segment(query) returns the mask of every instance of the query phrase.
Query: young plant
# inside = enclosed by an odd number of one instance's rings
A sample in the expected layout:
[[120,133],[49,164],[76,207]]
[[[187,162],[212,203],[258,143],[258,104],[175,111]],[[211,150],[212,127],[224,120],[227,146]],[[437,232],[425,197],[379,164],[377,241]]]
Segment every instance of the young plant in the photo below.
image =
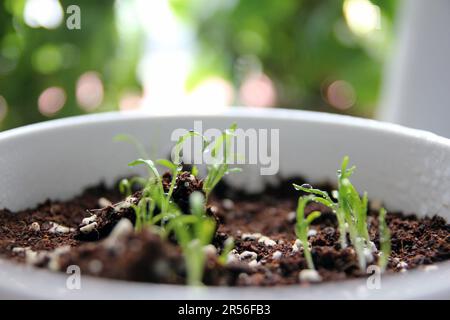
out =
[[333,201],[327,192],[313,188],[309,185],[294,185],[295,189],[314,195],[310,200],[323,204],[332,209],[336,215],[338,222],[338,227],[340,234],[340,240],[341,248],[345,248],[347,244],[346,238],[348,233],[352,244],[357,254],[359,266],[361,270],[365,270],[366,264],[366,250],[369,250],[370,240],[367,225],[367,210],[368,198],[366,192],[361,199],[359,195],[349,178],[353,173],[356,167],[347,168],[349,160],[347,156],[343,159],[341,168],[338,172],[338,189],[336,193],[337,202]]
[[234,240],[232,237],[228,237],[225,241],[224,246],[220,255],[218,258],[218,262],[222,265],[225,265],[227,261],[229,253],[230,253],[232,249],[233,251],[234,245],[235,247]]
[[382,271],[386,269],[391,251],[391,238],[390,231],[387,224],[385,219],[386,217],[386,210],[382,207],[379,212],[379,238],[381,255],[379,257],[379,265]]
[[203,190],[205,193],[207,199],[214,188],[226,174],[233,172],[240,172],[241,168],[229,168],[233,155],[231,148],[232,139],[235,135],[235,131],[237,126],[234,122],[230,127],[230,128],[225,130],[215,141],[209,143],[206,149],[209,149],[212,160],[213,163],[207,166],[208,173],[203,183]]
[[146,150],[145,149],[144,145],[133,136],[132,135],[124,134],[119,134],[115,136],[113,140],[116,142],[125,142],[130,144],[134,146],[136,149],[140,157],[143,158],[148,159],[149,157]]
[[307,262],[308,268],[313,270],[315,269],[308,240],[308,232],[310,224],[322,214],[318,211],[311,212],[306,218],[305,215],[305,209],[306,205],[309,201],[313,201],[314,197],[312,196],[305,197],[299,197],[298,204],[296,212],[297,214],[297,220],[295,230],[296,235],[302,244],[304,255]]
[[[149,172],[149,177],[146,181],[139,177],[135,177],[130,180],[124,179],[120,183],[119,188],[121,192],[130,195],[134,184],[138,183],[144,186],[141,198],[138,204],[132,206],[136,215],[136,229],[138,230],[145,226],[152,225],[160,221],[164,223],[172,217],[181,214],[172,200],[172,196],[178,175],[181,171],[182,167],[180,158],[181,147],[186,139],[198,134],[194,132],[189,132],[178,140],[174,148],[175,152],[174,158],[174,162],[164,159],[156,160],[156,164],[151,160],[142,159],[138,159],[130,163],[129,166],[145,165]],[[168,192],[165,192],[161,176],[155,164],[162,166],[168,169],[171,174],[171,181]],[[128,136],[119,136],[121,141],[129,141],[136,145],[139,149],[143,149],[141,145],[132,138]],[[160,209],[158,215],[154,214],[156,208]]]
[[137,185],[142,187],[146,185],[147,181],[147,180],[141,177],[134,177],[129,179],[125,178],[120,181],[119,186],[119,192],[123,195],[127,197],[132,195],[133,191],[133,188]]
[[169,221],[165,229],[169,232],[173,231],[179,244],[182,249],[186,264],[187,276],[187,282],[189,285],[196,286],[202,285],[202,281],[205,264],[206,256],[204,249],[205,246],[211,243],[215,230],[215,221],[210,217],[206,215],[205,204],[205,199],[202,193],[196,191],[190,195],[190,205],[191,215],[179,215]]
[[[203,187],[206,197],[202,193],[197,191],[192,193],[189,198],[190,208],[190,215],[183,214],[173,201],[172,197],[177,178],[182,169],[181,155],[183,143],[190,137],[201,136],[203,140],[203,153],[207,145],[206,139],[198,133],[192,131],[180,138],[174,148],[172,156],[173,161],[161,159],[155,162],[145,158],[141,158],[130,163],[129,166],[145,165],[149,173],[149,178],[143,182],[141,178],[134,178],[130,180],[124,179],[119,186],[120,190],[128,196],[132,194],[133,184],[138,183],[144,185],[141,198],[137,204],[132,206],[136,215],[136,230],[160,223],[159,232],[164,237],[173,232],[182,250],[186,261],[187,281],[189,285],[201,285],[206,257],[203,247],[211,243],[216,228],[215,221],[206,215],[206,199],[211,192],[224,175],[234,170],[229,168],[229,162],[231,155],[231,139],[236,128],[234,124],[214,141],[209,143],[213,164],[208,166],[208,174],[204,181]],[[163,182],[155,164],[168,168],[171,174],[171,182],[169,188],[165,193]],[[218,263],[225,263],[228,254],[234,246],[234,239],[230,238],[226,241]],[[133,143],[143,155],[143,148],[135,139],[128,136],[119,136],[118,141],[127,141]],[[195,166],[192,174],[197,175],[198,171]],[[223,157],[220,157],[220,151],[223,151]],[[155,209],[159,209],[157,215]]]

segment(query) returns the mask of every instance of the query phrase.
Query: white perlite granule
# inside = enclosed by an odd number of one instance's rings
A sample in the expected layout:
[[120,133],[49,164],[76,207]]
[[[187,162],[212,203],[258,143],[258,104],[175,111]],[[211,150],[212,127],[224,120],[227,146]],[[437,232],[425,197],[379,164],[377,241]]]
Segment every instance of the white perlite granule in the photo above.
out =
[[127,218],[122,218],[116,225],[110,234],[105,240],[103,243],[106,247],[112,248],[115,247],[115,246],[117,242],[120,238],[132,233],[134,230],[134,228],[130,220],[126,219]]
[[54,222],[50,222],[50,226],[51,226],[48,232],[58,234],[63,234],[73,232],[76,230],[74,228],[70,228],[62,225],[60,225]]
[[232,200],[228,199],[224,199],[223,201],[222,199],[222,205],[226,210],[230,210],[234,208],[234,202]]
[[317,230],[313,229],[309,229],[311,230],[308,230],[307,236],[310,237],[316,236],[317,234]]
[[258,266],[261,264],[256,260],[251,260],[248,264],[249,267],[253,268]]
[[298,252],[300,248],[302,245],[301,246],[301,241],[298,239],[297,238],[292,246],[292,250],[294,253]]
[[87,217],[82,220],[82,224],[85,225],[87,225],[96,221],[97,219],[97,215],[94,214],[89,217]]
[[279,260],[282,256],[282,252],[280,251],[276,251],[272,254],[272,258],[275,260]]
[[137,199],[135,197],[129,196],[124,201],[120,202],[117,204],[113,206],[114,210],[114,211],[119,212],[123,210],[124,209],[130,208]]
[[87,225],[80,228],[80,232],[85,233],[89,233],[96,229],[98,225],[97,222],[92,222],[94,223],[91,223]]
[[299,280],[303,282],[307,281],[308,282],[321,282],[322,280],[321,276],[320,275],[316,270],[309,269],[305,269],[299,272]]
[[257,253],[250,251],[244,251],[239,255],[239,259],[244,261],[247,260],[256,260],[257,258]]
[[98,204],[100,208],[104,208],[107,207],[112,206],[112,202],[106,198],[102,197],[98,199]]
[[34,232],[39,232],[40,230],[40,224],[38,222],[34,222],[30,225],[29,229]]
[[245,241],[252,241],[260,239],[263,236],[259,233],[244,233],[241,235],[241,239]]
[[273,240],[265,236],[263,236],[259,238],[258,243],[263,244],[268,247],[272,247],[276,245],[276,242]]
[[96,259],[94,259],[90,261],[88,265],[88,268],[90,272],[96,274],[100,273],[103,269],[103,264],[100,260]]
[[215,246],[211,244],[209,244],[203,247],[203,251],[206,255],[211,256],[215,256],[217,254],[217,250]]

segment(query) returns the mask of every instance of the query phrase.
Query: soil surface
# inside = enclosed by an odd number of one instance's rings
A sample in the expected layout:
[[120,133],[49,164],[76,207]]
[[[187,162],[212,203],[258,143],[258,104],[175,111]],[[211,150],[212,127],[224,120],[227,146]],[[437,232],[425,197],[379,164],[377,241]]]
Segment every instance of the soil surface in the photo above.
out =
[[[48,200],[34,209],[13,213],[6,210],[0,210],[0,256],[14,261],[65,272],[67,266],[75,264],[80,266],[82,274],[127,280],[161,283],[184,284],[187,280],[182,252],[173,239],[164,240],[151,229],[133,233],[134,214],[131,205],[136,203],[140,196],[139,192],[125,199],[115,190],[109,190],[101,185],[85,190],[83,194],[69,201],[61,202]],[[296,284],[307,285],[318,280],[308,275],[298,276],[307,268],[302,247],[297,245],[294,231],[295,213],[299,192],[292,189],[292,182],[303,184],[302,177],[283,181],[279,187],[268,187],[259,195],[250,195],[222,184],[218,186],[210,200],[208,211],[219,224],[212,244],[204,248],[208,256],[203,283],[208,285],[251,286],[266,286]],[[404,272],[417,267],[429,270],[437,267],[433,264],[450,259],[450,226],[442,217],[418,218],[414,215],[388,211],[387,222],[391,231],[392,252],[387,272]],[[314,262],[322,282],[341,280],[368,275],[358,269],[356,254],[351,246],[341,250],[338,240],[339,236],[335,216],[324,206],[310,202],[307,207],[306,214],[318,209],[323,215],[312,224],[309,237]],[[178,179],[174,198],[182,210],[186,208],[188,195],[196,190],[201,190],[202,182],[188,173],[182,173]],[[368,223],[371,240],[379,248],[378,221],[377,216],[380,203],[371,202]],[[235,241],[235,249],[230,253],[226,264],[220,264],[217,259],[222,250],[225,240],[231,236]],[[375,250],[370,254],[373,264],[377,262],[379,252]],[[164,188],[170,186],[170,175],[164,175]],[[329,184],[317,187],[331,191]]]

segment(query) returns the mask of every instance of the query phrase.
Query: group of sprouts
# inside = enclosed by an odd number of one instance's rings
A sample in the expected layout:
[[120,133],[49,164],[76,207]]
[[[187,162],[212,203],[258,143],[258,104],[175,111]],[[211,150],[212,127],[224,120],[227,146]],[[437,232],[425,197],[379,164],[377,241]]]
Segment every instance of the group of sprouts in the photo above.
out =
[[[231,149],[231,140],[235,136],[236,124],[234,124],[213,141],[209,141],[199,133],[191,131],[179,139],[175,146],[172,161],[166,159],[150,160],[141,144],[131,136],[122,135],[116,136],[116,141],[127,141],[134,144],[142,157],[130,163],[129,166],[145,165],[148,170],[148,178],[137,177],[121,180],[119,187],[121,192],[128,196],[132,194],[133,186],[137,184],[142,186],[141,196],[137,204],[132,205],[136,218],[135,228],[138,231],[144,228],[151,228],[164,238],[173,234],[181,249],[185,260],[187,277],[187,283],[194,286],[201,285],[207,256],[204,247],[212,243],[216,228],[216,222],[207,212],[207,200],[214,188],[226,174],[240,169],[229,167],[230,157],[234,156]],[[377,249],[370,239],[367,223],[368,201],[367,192],[361,197],[349,179],[356,167],[348,168],[349,157],[344,157],[341,168],[338,172],[338,187],[330,196],[327,192],[313,188],[310,184],[292,185],[297,190],[307,194],[299,197],[296,215],[295,233],[302,246],[308,269],[315,270],[308,234],[311,223],[322,214],[317,210],[306,215],[305,210],[309,202],[319,203],[329,208],[337,217],[340,247],[344,250],[348,245],[348,239],[356,252],[359,268],[365,270],[367,262],[367,253]],[[194,191],[189,198],[189,215],[182,211],[172,198],[177,179],[183,168],[182,157],[182,148],[185,141],[196,136],[201,137],[203,144],[202,152],[208,152],[213,160],[207,167],[207,174],[203,181],[202,192]],[[379,234],[380,252],[378,262],[382,271],[386,268],[390,251],[390,232],[385,220],[386,210],[382,207],[379,212]],[[225,264],[229,253],[234,247],[233,237],[226,240],[218,260],[219,264]],[[170,172],[171,181],[165,191],[162,177],[157,169],[157,165],[164,167]],[[195,177],[198,173],[198,169],[193,165],[191,172]]]
[[[367,222],[368,204],[368,197],[366,191],[361,198],[354,185],[350,181],[350,176],[354,173],[355,167],[348,168],[349,159],[347,156],[343,158],[341,169],[337,172],[338,180],[338,188],[332,192],[332,197],[325,191],[313,188],[310,184],[299,185],[293,184],[294,188],[307,194],[299,198],[296,215],[297,217],[295,232],[302,245],[305,258],[309,269],[315,269],[308,240],[308,233],[310,224],[322,214],[318,211],[311,212],[305,217],[305,209],[308,202],[314,202],[319,203],[329,208],[336,216],[338,224],[339,238],[340,246],[342,250],[348,246],[348,238],[355,250],[360,270],[365,271],[367,263],[372,261],[372,253],[376,250],[376,246],[370,239]],[[390,232],[385,219],[386,215],[386,210],[381,208],[378,215],[379,223],[379,240],[380,244],[379,263],[380,268],[384,271],[387,265],[391,249],[390,240]]]
[[[172,161],[166,159],[150,160],[141,144],[131,136],[123,135],[116,136],[116,141],[127,141],[135,145],[142,158],[132,161],[129,166],[144,165],[148,170],[148,178],[137,177],[122,180],[119,185],[120,191],[129,197],[132,193],[135,185],[143,186],[138,203],[132,205],[136,217],[135,228],[138,231],[144,228],[151,228],[162,237],[166,238],[173,234],[182,250],[186,265],[187,283],[194,286],[201,285],[206,258],[205,246],[211,244],[216,230],[216,222],[207,212],[206,203],[210,194],[224,176],[240,168],[229,168],[230,159],[233,155],[231,151],[231,139],[235,135],[236,123],[224,131],[221,135],[213,141],[209,141],[199,133],[192,131],[180,137],[174,148]],[[189,195],[189,215],[181,210],[173,200],[173,194],[177,179],[183,169],[182,156],[182,148],[185,141],[196,136],[200,137],[203,143],[202,152],[209,153],[212,162],[207,167],[207,173],[202,185],[202,192],[196,190]],[[234,248],[234,240],[230,237],[225,242],[221,254],[218,258],[218,262],[224,264],[229,252]],[[171,180],[167,190],[165,190],[162,177],[158,170],[157,165],[164,167],[170,172]],[[198,172],[197,167],[193,166],[191,172],[195,176]]]

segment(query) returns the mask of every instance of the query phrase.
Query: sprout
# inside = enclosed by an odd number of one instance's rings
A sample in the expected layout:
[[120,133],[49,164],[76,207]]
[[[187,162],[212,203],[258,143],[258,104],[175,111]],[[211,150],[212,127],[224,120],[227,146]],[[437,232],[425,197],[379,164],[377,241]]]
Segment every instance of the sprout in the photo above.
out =
[[347,244],[346,238],[348,233],[352,244],[357,254],[359,266],[361,270],[365,270],[366,263],[365,250],[370,244],[370,239],[368,231],[367,222],[368,198],[367,193],[364,193],[362,199],[349,179],[356,167],[347,168],[349,160],[347,156],[343,159],[341,168],[338,172],[338,189],[336,193],[337,202],[334,202],[330,197],[327,192],[313,188],[309,185],[298,185],[294,184],[295,189],[312,195],[310,200],[324,205],[332,209],[336,215],[338,222],[338,227],[340,235],[340,242],[341,248],[345,248]]
[[297,216],[297,220],[295,230],[297,237],[300,241],[302,243],[304,255],[307,262],[308,268],[313,270],[315,269],[309,246],[308,237],[308,233],[309,225],[317,218],[322,214],[317,211],[315,211],[309,214],[308,217],[305,217],[305,212],[304,212],[306,205],[309,201],[312,201],[314,197],[309,196],[307,197],[300,197],[298,201],[297,212],[296,210]]
[[[189,285],[201,285],[203,276],[206,256],[203,247],[211,243],[216,229],[215,220],[206,215],[206,199],[211,192],[224,175],[235,170],[229,168],[228,164],[231,154],[231,139],[236,128],[234,124],[214,141],[208,144],[205,138],[198,133],[191,131],[179,139],[174,148],[172,156],[173,160],[159,159],[154,162],[146,157],[143,147],[132,137],[124,135],[116,137],[115,141],[125,141],[133,143],[143,157],[131,162],[129,166],[145,165],[149,174],[148,179],[136,178],[122,180],[119,185],[120,191],[128,196],[132,194],[133,185],[138,183],[144,186],[139,203],[131,205],[136,215],[136,231],[148,226],[154,226],[162,237],[166,237],[173,232],[182,250],[186,261],[187,281]],[[190,215],[183,214],[172,198],[177,179],[182,169],[182,145],[188,138],[194,136],[201,136],[204,142],[202,151],[206,152],[206,145],[211,146],[210,152],[214,163],[208,166],[208,174],[203,183],[203,191],[206,197],[200,192],[196,191],[191,194],[189,199],[190,209]],[[171,181],[169,191],[165,192],[163,182],[156,165],[162,166],[168,169],[171,174]],[[228,254],[234,246],[233,238],[229,238],[225,243],[221,255],[218,259],[219,263],[225,263]],[[194,166],[191,173],[196,176],[199,170]],[[218,156],[222,148],[223,157]],[[154,225],[160,223],[160,228]],[[157,215],[155,209],[159,209]]]
[[202,285],[202,281],[206,256],[203,247],[211,243],[215,230],[216,225],[214,220],[206,215],[205,204],[205,199],[202,193],[198,192],[193,192],[190,197],[190,205],[191,215],[180,215],[170,220],[166,228],[167,232],[173,231],[185,257],[187,273],[187,284],[195,286]]
[[[230,128],[224,131],[214,142],[210,142],[207,148],[211,146],[210,153],[214,163],[207,166],[208,172],[207,176],[205,179],[203,185],[203,190],[205,193],[207,199],[214,188],[225,175],[232,172],[239,172],[242,170],[239,168],[229,168],[230,161],[234,155],[231,151],[231,140],[234,136],[237,125],[234,122],[230,127]],[[222,151],[222,157],[219,156]]]
[[122,179],[119,183],[119,192],[125,196],[127,197],[132,195],[133,191],[133,188],[135,185],[144,186],[146,185],[146,179],[139,177],[134,177],[130,179]]
[[390,231],[387,224],[385,219],[386,217],[386,210],[382,207],[379,212],[379,232],[380,246],[381,254],[379,257],[379,266],[383,272],[386,268],[391,251],[391,242]]
[[138,152],[139,156],[143,158],[148,159],[149,157],[142,143],[135,138],[134,136],[126,134],[119,134],[115,136],[113,140],[116,142],[126,142],[131,144],[135,147]]
[[232,251],[235,245],[234,243],[234,239],[232,237],[228,237],[225,241],[223,249],[218,259],[218,261],[221,265],[225,265],[226,264],[229,253]]

